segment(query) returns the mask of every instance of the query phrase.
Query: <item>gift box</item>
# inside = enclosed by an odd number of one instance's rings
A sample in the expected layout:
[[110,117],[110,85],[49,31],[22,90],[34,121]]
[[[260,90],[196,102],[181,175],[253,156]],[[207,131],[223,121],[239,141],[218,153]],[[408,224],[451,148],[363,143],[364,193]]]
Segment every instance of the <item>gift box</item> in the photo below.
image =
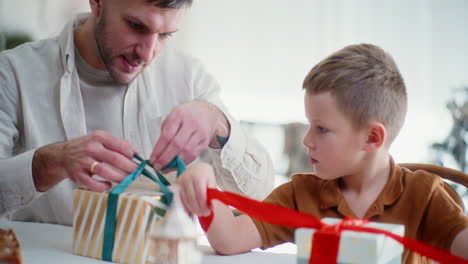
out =
[[[74,254],[110,261],[128,264],[141,263],[155,263],[157,246],[151,236],[161,219],[172,202],[172,192],[167,188],[170,184],[160,172],[155,170],[157,177],[150,173],[146,168],[151,166],[148,160],[143,160],[137,153],[133,157],[139,161],[137,169],[131,173],[109,192],[101,193],[80,189],[75,190],[74,196],[73,245]],[[150,194],[130,192],[124,192],[141,174],[158,184],[162,193],[155,192]],[[177,177],[185,170],[185,165],[179,157],[175,157],[164,169],[177,169]]]
[[[119,195],[118,199],[115,226],[115,233],[113,241],[112,261],[116,262],[129,264],[138,263],[153,263],[156,256],[154,254],[156,247],[153,240],[150,235],[159,223],[161,218],[155,211],[154,208],[164,208],[165,205],[160,202],[161,195],[156,193],[151,194],[124,192]],[[90,257],[98,259],[102,259],[107,202],[109,194],[108,192],[102,193],[78,189],[74,193],[73,245],[73,252],[78,255]]]
[[[337,263],[341,263],[384,264],[394,264],[401,263],[401,258],[403,251],[403,246],[394,240],[381,234],[375,234],[363,232],[359,232],[344,230],[341,234],[339,242]],[[303,228],[298,228],[295,232],[295,242],[297,246],[297,264],[308,264],[313,244],[313,235],[317,229]],[[404,235],[404,225],[369,222],[363,226],[385,230],[401,236]],[[329,218],[325,218],[321,220],[328,224],[337,224],[342,219]]]

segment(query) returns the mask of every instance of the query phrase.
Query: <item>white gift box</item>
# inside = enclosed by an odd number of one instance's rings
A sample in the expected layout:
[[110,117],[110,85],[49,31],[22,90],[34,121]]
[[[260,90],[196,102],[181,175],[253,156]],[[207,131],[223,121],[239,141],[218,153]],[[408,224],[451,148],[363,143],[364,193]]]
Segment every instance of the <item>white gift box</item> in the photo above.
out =
[[[403,246],[391,238],[378,234],[350,231],[345,230],[341,234],[337,263],[350,264],[350,263],[371,264],[397,264],[401,263],[401,258],[403,251]],[[317,229],[303,228],[298,228],[295,232],[295,242],[297,246],[297,264],[308,264],[313,241],[312,236]],[[385,230],[401,236],[404,235],[404,225],[369,222],[364,226]],[[321,220],[328,224],[335,224],[343,219],[325,218]]]

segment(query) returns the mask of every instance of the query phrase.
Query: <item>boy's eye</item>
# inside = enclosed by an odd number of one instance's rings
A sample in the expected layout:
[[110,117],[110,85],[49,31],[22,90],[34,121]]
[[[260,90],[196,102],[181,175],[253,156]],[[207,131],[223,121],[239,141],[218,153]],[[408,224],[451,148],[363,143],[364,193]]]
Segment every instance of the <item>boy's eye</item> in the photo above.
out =
[[130,27],[136,30],[143,30],[144,28],[144,26],[140,24],[129,21],[128,23]]
[[320,133],[324,133],[328,132],[328,129],[321,126],[318,126],[316,127],[318,132]]

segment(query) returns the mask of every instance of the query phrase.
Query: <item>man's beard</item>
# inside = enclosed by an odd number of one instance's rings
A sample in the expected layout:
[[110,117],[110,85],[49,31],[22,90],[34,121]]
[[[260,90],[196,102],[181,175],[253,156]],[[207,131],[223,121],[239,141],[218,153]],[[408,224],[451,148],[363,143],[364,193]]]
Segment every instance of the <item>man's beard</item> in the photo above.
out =
[[96,25],[94,32],[94,36],[96,43],[97,48],[102,61],[107,69],[110,75],[117,83],[122,84],[127,84],[131,82],[135,79],[138,74],[135,75],[132,79],[128,80],[119,78],[119,74],[114,69],[112,58],[113,51],[106,45],[106,41],[108,36],[106,29],[106,12],[104,8],[101,18]]

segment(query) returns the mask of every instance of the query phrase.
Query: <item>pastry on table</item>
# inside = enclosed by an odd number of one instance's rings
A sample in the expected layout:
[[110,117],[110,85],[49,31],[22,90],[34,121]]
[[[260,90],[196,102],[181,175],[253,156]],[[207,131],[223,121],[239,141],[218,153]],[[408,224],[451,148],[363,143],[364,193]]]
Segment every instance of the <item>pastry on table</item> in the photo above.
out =
[[156,245],[156,258],[154,263],[159,264],[200,264],[202,260],[202,254],[197,246],[197,239],[200,235],[197,230],[197,227],[195,223],[187,214],[184,209],[179,197],[179,190],[176,186],[172,186],[171,190],[174,194],[171,207],[168,209],[162,221],[152,235]]
[[19,242],[13,230],[6,230],[0,229],[0,263],[5,264],[3,263],[14,264],[21,264],[23,263],[20,246]]

